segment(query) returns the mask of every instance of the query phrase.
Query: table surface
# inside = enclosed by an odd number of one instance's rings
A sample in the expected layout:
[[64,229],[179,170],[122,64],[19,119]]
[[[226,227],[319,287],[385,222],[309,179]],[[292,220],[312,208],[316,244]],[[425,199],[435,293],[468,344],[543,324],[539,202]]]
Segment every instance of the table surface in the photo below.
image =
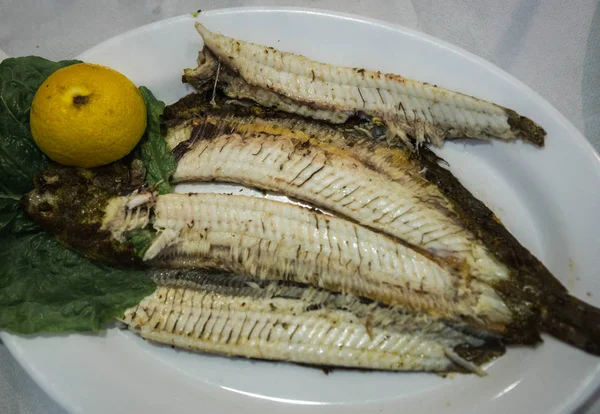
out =
[[[39,55],[53,60],[72,58],[97,43],[141,25],[201,9],[243,6],[303,6],[347,12],[380,19],[427,33],[477,54],[520,79],[552,104],[584,134],[596,149],[600,152],[600,2],[596,0],[580,0],[569,2],[561,0],[417,0],[382,0],[377,2],[364,0],[307,0],[303,1],[213,0],[196,1],[186,0],[139,0],[135,1],[107,0],[101,2],[90,0],[0,0],[0,49],[10,56]],[[66,413],[38,387],[9,354],[5,346],[0,341],[0,413]],[[591,401],[579,410],[578,414],[600,414],[600,402]]]

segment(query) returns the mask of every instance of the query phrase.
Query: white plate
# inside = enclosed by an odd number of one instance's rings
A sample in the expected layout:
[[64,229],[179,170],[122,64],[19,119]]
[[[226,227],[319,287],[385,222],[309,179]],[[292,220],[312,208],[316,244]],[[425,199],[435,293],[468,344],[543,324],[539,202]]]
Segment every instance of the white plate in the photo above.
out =
[[[335,371],[327,376],[319,370],[282,363],[257,362],[189,353],[147,343],[132,334],[112,329],[102,335],[77,335],[25,337],[1,333],[2,339],[21,364],[49,394],[70,411],[92,413],[121,412],[231,412],[270,413],[285,412],[337,413],[390,412],[435,413],[498,412],[561,413],[570,411],[587,398],[600,382],[600,360],[549,338],[537,350],[513,349],[489,367],[489,377],[461,376],[447,380],[431,374]],[[511,107],[541,123],[548,132],[546,148],[540,149],[524,144],[495,142],[491,144],[449,143],[441,152],[461,180],[499,215],[510,230],[580,297],[597,305],[600,292],[600,246],[598,242],[600,201],[600,164],[598,156],[580,133],[550,105],[520,82],[479,58],[436,39],[399,27],[353,16],[312,10],[248,8],[205,12],[198,17],[209,28],[225,34],[303,54],[322,61],[398,73],[481,97]],[[179,82],[184,67],[193,67],[202,42],[189,15],[148,25],[105,42],[81,55],[83,60],[109,65],[126,74],[138,84],[145,84],[168,104],[190,91]]]

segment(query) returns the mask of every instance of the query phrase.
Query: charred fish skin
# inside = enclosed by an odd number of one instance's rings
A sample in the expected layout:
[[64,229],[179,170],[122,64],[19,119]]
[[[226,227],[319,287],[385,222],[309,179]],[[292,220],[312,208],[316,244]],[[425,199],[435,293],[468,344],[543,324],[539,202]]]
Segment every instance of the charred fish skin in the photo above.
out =
[[[148,211],[139,216],[153,216],[152,227],[157,233],[142,259],[152,266],[175,268],[214,267],[260,279],[277,280],[288,280],[369,298],[461,322],[469,321],[486,329],[495,329],[503,332],[512,319],[511,313],[493,290],[480,283],[462,278],[417,252],[382,235],[336,217],[327,216],[296,205],[254,197],[211,194],[169,194],[156,197]],[[125,212],[128,201],[126,197],[112,199],[102,228],[110,228],[117,237],[136,226],[143,227],[148,224]]]
[[408,145],[412,145],[409,136],[419,145],[427,141],[439,147],[447,137],[464,137],[482,139],[498,138],[505,140],[522,139],[540,146],[544,144],[545,131],[531,120],[518,114],[514,111],[473,97],[395,75],[361,69],[329,65],[313,61],[306,57],[235,39],[210,31],[198,22],[196,26],[206,46],[199,59],[199,68],[185,71],[184,80],[199,86],[206,83],[212,69],[219,66],[224,92],[232,98],[249,98],[262,105],[336,123],[342,123],[355,114],[359,113],[382,118],[388,127],[388,139],[398,138]]
[[479,200],[474,197],[440,162],[440,158],[425,147],[419,154],[419,163],[425,171],[425,178],[436,186],[459,211],[459,216],[465,227],[477,232],[481,240],[496,257],[511,269],[511,279],[496,284],[495,289],[509,307],[523,317],[513,328],[527,336],[532,323],[556,338],[595,355],[600,355],[600,310],[570,295],[568,291],[548,269],[504,227],[498,218]]
[[412,314],[397,308],[389,308],[348,295],[343,295],[286,282],[257,281],[221,272],[191,271],[163,271],[154,273],[158,287],[155,293],[127,311],[121,320],[145,339],[192,350],[245,357],[294,362],[306,364],[380,370],[446,372],[474,372],[480,375],[486,374],[478,365],[503,353],[503,346],[493,337],[479,337],[454,328],[442,321],[423,315]]

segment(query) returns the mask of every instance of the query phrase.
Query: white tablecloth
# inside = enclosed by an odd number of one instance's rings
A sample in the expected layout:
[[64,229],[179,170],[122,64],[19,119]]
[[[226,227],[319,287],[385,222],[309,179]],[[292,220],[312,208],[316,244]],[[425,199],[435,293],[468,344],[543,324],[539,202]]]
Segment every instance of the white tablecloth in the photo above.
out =
[[[356,0],[308,0],[304,1],[212,0],[197,1],[185,0],[138,0],[134,1],[112,0],[99,1],[87,0],[0,0],[0,48],[10,56],[37,55],[52,59],[72,58],[97,43],[138,26],[199,9],[257,5],[304,6],[343,11],[381,19],[425,32],[464,48],[488,60],[512,74],[535,90],[557,108],[600,150],[600,3],[596,0],[387,0],[378,1]],[[65,413],[62,409],[44,394],[16,363],[4,346],[0,344],[0,413]],[[600,404],[589,403],[580,413],[600,413]]]

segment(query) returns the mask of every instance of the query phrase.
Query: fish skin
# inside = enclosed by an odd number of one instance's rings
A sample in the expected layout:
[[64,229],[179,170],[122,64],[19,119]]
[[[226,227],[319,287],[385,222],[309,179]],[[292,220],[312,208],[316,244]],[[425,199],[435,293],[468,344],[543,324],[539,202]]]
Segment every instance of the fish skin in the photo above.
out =
[[262,105],[336,123],[343,123],[353,115],[359,113],[382,118],[388,127],[388,140],[399,138],[404,144],[412,146],[412,138],[418,146],[426,142],[440,147],[447,138],[501,139],[506,140],[522,139],[543,147],[546,132],[539,125],[507,108],[463,94],[395,75],[362,69],[330,65],[313,61],[305,57],[232,38],[210,31],[198,22],[196,28],[204,40],[205,50],[200,53],[198,69],[184,71],[184,81],[200,87],[216,75],[215,67],[221,68],[219,79],[224,85],[224,92],[231,97],[252,99]]
[[[315,365],[399,371],[470,372],[485,375],[479,364],[504,352],[502,347],[494,337],[478,337],[429,316],[413,314],[398,308],[388,308],[350,296],[285,282],[262,282],[221,272],[193,271],[161,271],[153,274],[158,286],[155,292],[127,311],[121,319],[130,329],[146,339],[192,350],[245,357],[285,361]],[[466,353],[461,356],[461,347],[481,352],[475,360]]]
[[275,280],[288,280],[377,300],[390,305],[402,305],[408,308],[462,323],[467,321],[482,328],[502,331],[512,318],[511,313],[494,291],[481,284],[445,269],[427,257],[385,236],[339,218],[326,215],[292,204],[254,197],[205,193],[201,194],[168,194],[155,197],[147,211],[132,213],[126,208],[131,197],[121,197],[112,199],[102,228],[110,228],[117,237],[136,226],[145,227],[147,222],[136,217],[153,216],[152,225],[157,235],[143,257],[144,261],[155,267],[178,268],[215,267],[260,279]]

